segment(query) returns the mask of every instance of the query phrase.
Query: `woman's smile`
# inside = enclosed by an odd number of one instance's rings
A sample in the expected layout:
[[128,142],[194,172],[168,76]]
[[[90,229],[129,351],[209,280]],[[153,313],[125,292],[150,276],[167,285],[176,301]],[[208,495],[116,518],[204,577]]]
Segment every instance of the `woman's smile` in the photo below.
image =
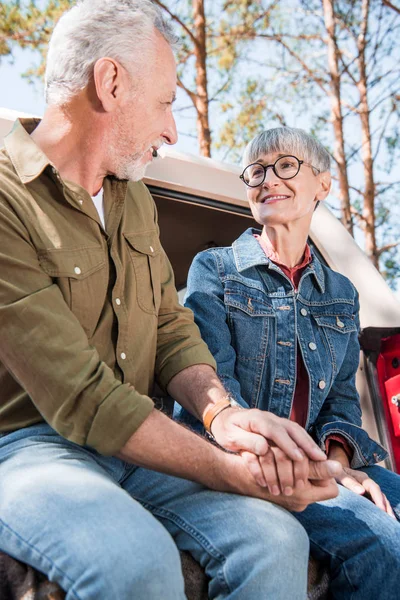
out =
[[291,196],[280,194],[273,193],[263,196],[259,201],[260,203],[267,204],[275,203],[289,198]]

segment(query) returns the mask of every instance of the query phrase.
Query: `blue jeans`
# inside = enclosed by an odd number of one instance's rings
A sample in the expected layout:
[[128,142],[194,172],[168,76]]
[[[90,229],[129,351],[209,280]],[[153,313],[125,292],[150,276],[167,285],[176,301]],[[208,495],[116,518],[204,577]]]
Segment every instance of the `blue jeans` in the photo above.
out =
[[[305,600],[306,595],[309,543],[305,531],[291,514],[277,506],[261,500],[211,491],[195,483],[139,468],[112,457],[104,457],[91,449],[70,443],[44,423],[0,436],[0,549],[43,572],[67,592],[67,600],[177,600],[185,598],[178,548],[189,551],[204,568],[210,580],[208,597],[217,599],[254,600],[260,598]],[[290,564],[290,577],[285,566]]]
[[[311,505],[303,512],[294,515],[306,530],[310,538],[311,554],[327,565],[331,574],[331,594],[333,598],[347,600],[393,600],[399,597],[400,563],[400,523],[387,515],[366,498],[362,497],[340,486],[340,493],[337,498]],[[399,521],[400,519],[400,476],[376,465],[360,469],[379,484],[392,506]]]

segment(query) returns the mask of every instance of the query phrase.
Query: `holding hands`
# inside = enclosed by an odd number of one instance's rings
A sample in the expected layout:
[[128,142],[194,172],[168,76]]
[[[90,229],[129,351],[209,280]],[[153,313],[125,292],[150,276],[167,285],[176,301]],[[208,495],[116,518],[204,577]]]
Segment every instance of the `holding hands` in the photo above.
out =
[[295,422],[277,416],[271,413],[254,409],[241,410],[233,407],[220,412],[212,422],[211,431],[218,444],[226,449],[240,454],[253,478],[260,487],[267,488],[276,503],[280,504],[291,510],[304,510],[309,503],[334,498],[338,492],[334,481],[357,494],[366,496],[391,517],[396,518],[386,497],[378,485],[362,471],[351,469],[347,455],[340,443],[331,442],[328,458],[303,428]]
[[256,409],[241,410],[234,407],[222,411],[212,420],[211,431],[218,444],[230,451],[240,454],[255,482],[262,488],[267,488],[273,500],[291,510],[304,510],[310,503],[336,497],[338,492],[334,479],[341,471],[340,464],[327,458],[304,429],[296,423],[267,412]]

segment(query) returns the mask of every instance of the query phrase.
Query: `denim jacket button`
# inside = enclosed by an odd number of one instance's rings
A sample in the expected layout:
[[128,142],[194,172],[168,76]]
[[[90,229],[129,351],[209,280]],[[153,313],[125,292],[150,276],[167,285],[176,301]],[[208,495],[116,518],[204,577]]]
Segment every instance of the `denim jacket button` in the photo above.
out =
[[307,316],[308,313],[306,309],[304,308],[303,307],[300,311],[301,315],[303,316]]
[[313,351],[315,351],[317,349],[317,345],[313,342],[311,342],[308,344],[310,349]]
[[318,386],[321,390],[325,389],[326,385],[326,382],[324,380],[320,380],[318,384]]

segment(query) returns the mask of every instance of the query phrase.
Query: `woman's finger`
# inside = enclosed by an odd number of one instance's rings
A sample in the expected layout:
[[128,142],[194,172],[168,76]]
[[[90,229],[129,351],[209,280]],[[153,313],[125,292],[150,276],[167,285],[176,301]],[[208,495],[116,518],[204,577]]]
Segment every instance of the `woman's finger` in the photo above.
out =
[[304,488],[308,480],[309,472],[309,460],[306,456],[302,461],[296,461],[293,463],[294,471],[294,484],[296,489],[300,490]]
[[336,477],[336,481],[348,489],[359,495],[365,494],[365,489],[363,485],[359,483],[356,479],[347,473],[343,472],[344,473]]
[[368,478],[362,483],[365,489],[376,506],[385,512],[387,512],[386,498],[380,488],[378,484],[375,483],[372,479]]
[[271,450],[274,455],[276,467],[278,475],[280,488],[282,493],[287,496],[292,496],[295,483],[294,477],[293,462],[280,448],[276,447],[271,447]]
[[252,475],[257,484],[262,487],[267,487],[267,482],[264,475],[259,459],[259,457],[252,453],[243,450],[240,454],[244,460],[248,469]]
[[390,503],[385,495],[383,495],[384,497],[386,508],[386,513],[393,518],[396,519],[395,513],[394,512],[392,508]]
[[274,454],[270,447],[267,454],[258,458],[263,472],[264,477],[268,485],[269,490],[271,494],[276,496],[280,495],[281,491],[279,483],[279,479]]

